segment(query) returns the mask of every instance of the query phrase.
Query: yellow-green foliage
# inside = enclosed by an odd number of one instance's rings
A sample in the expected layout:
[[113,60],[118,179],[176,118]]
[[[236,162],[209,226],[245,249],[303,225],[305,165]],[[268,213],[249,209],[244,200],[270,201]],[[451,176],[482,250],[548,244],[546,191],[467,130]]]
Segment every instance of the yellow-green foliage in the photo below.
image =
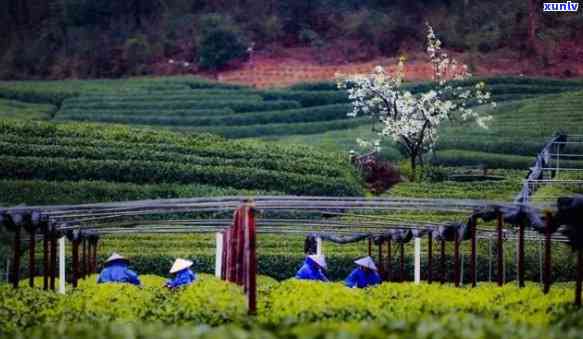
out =
[[143,319],[148,317],[156,306],[156,289],[147,287],[141,288],[128,284],[111,283],[103,284],[97,284],[90,283],[82,285],[62,299],[63,303],[61,307],[65,310],[65,319],[72,321],[93,320],[101,320],[105,321],[118,320],[129,321]]
[[20,329],[41,325],[48,322],[52,319],[59,318],[61,309],[56,305],[60,297],[51,291],[45,291],[37,288],[21,287],[15,290],[11,285],[5,284],[0,284],[0,334],[13,332]]
[[215,326],[232,321],[239,321],[243,319],[247,311],[245,298],[241,287],[211,277],[207,275],[202,275],[196,282],[190,285],[179,289],[173,292],[172,295],[161,304],[156,306],[154,319],[163,321],[169,323],[187,323],[206,324]]
[[265,308],[260,316],[263,322],[274,324],[283,323],[302,323],[320,320],[335,320],[352,321],[370,319],[386,321],[401,320],[412,321],[427,316],[441,316],[458,313],[471,313],[489,318],[509,320],[530,325],[546,326],[558,320],[569,308],[572,301],[572,286],[568,285],[555,286],[548,295],[544,295],[538,284],[529,284],[521,290],[511,283],[499,289],[493,284],[485,283],[476,288],[456,288],[450,285],[385,283],[379,286],[361,290],[347,288],[340,284],[292,280],[284,282],[274,288],[261,305]]
[[276,324],[281,323],[297,323],[331,319],[338,320],[362,320],[372,318],[375,311],[374,305],[369,305],[362,291],[355,289],[349,289],[338,283],[328,283],[290,279],[273,288],[268,297],[266,309],[260,316],[263,322]]

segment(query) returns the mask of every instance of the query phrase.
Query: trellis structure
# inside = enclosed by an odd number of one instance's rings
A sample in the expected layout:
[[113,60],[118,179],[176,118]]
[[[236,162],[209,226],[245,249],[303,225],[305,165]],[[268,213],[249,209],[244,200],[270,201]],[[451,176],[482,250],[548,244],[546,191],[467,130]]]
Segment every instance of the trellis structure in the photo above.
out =
[[[228,266],[229,244],[229,232],[237,228],[242,221],[248,225],[235,232],[252,232],[245,237],[254,239],[248,243],[247,272],[255,276],[254,256],[255,212],[259,210],[256,231],[262,233],[316,235],[359,236],[369,240],[369,252],[372,256],[372,242],[379,246],[379,261],[384,262],[383,245],[387,244],[390,254],[391,240],[399,245],[401,254],[401,278],[403,273],[403,247],[406,239],[428,236],[430,248],[436,239],[441,245],[441,280],[444,281],[445,264],[443,260],[446,240],[454,243],[454,285],[460,286],[460,248],[462,241],[470,241],[470,273],[472,287],[477,284],[477,243],[479,239],[491,239],[494,234],[497,240],[497,279],[499,284],[503,283],[502,246],[505,239],[516,239],[518,246],[517,270],[519,287],[524,285],[524,241],[540,239],[525,229],[530,227],[545,234],[544,290],[548,291],[550,284],[550,250],[552,242],[567,242],[568,238],[556,234],[551,211],[556,207],[548,205],[535,206],[471,200],[392,198],[352,198],[273,196],[255,197],[252,207],[240,197],[202,198],[158,200],[63,206],[16,207],[0,211],[0,223],[14,233],[12,279],[13,287],[18,288],[22,241],[29,242],[30,276],[34,275],[35,242],[43,241],[43,288],[54,290],[57,264],[57,239],[60,251],[60,276],[64,278],[65,267],[65,237],[72,243],[72,283],[75,287],[78,279],[96,271],[96,248],[101,235],[110,234],[210,232],[228,235],[220,246],[223,252],[216,257]],[[464,213],[468,222],[440,223],[404,220],[390,214],[398,211],[426,211]],[[253,283],[239,277],[231,278],[221,267],[222,277],[243,284],[247,291],[255,288]],[[497,228],[478,227],[479,220],[496,220]],[[504,224],[518,225],[518,233],[510,234],[504,232]],[[217,217],[235,211],[235,218]],[[246,217],[237,222],[237,213],[245,213]],[[432,251],[428,250],[428,261],[432,261]],[[250,301],[250,312],[254,311],[254,301]],[[253,217],[253,228],[246,220]],[[61,291],[64,292],[64,279],[61,279]],[[428,272],[428,281],[432,280],[432,272]],[[31,278],[29,283],[32,287],[35,281]],[[250,298],[254,298],[254,291],[250,291]]]
[[[579,190],[583,190],[583,135],[569,135],[562,133],[558,133],[548,141],[537,156],[535,162],[531,168],[529,174],[523,183],[524,187],[521,193],[517,198],[515,202],[527,203],[534,192],[541,187],[549,185],[560,187],[578,188]],[[566,173],[573,173],[580,174],[574,178],[570,178]],[[546,200],[559,197],[545,197]]]

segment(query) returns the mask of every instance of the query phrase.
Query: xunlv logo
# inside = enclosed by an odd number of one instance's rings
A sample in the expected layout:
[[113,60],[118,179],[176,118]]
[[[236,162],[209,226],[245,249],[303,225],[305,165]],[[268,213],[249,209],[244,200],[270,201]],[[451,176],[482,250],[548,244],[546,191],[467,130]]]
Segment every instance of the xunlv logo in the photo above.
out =
[[556,3],[544,3],[543,6],[543,12],[577,12],[579,7],[579,3],[574,3],[570,1],[566,1],[568,2]]

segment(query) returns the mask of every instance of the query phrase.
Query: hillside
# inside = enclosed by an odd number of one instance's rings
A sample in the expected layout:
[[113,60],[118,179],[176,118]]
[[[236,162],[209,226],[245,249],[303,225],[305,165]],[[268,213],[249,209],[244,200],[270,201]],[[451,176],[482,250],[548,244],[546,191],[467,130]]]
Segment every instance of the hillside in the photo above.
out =
[[[317,74],[335,65],[364,64],[380,58],[394,58],[404,54],[411,56],[424,50],[421,42],[425,36],[425,22],[430,22],[439,34],[447,51],[464,55],[461,59],[471,66],[473,72],[484,76],[518,74],[570,77],[583,75],[583,70],[578,63],[583,54],[580,44],[583,21],[581,13],[547,15],[540,11],[543,1],[535,0],[478,1],[456,0],[397,1],[311,0],[233,0],[211,1],[189,0],[107,0],[93,1],[71,0],[48,1],[32,0],[5,0],[5,10],[0,12],[5,34],[0,35],[0,79],[25,79],[116,78],[141,75],[199,74],[214,75],[220,71],[224,78],[250,85],[289,84],[284,77],[273,74],[291,66],[289,58],[317,69],[303,73],[302,67],[291,67],[293,75],[317,81],[330,78]],[[266,56],[268,60],[288,59],[275,68],[255,56]],[[258,67],[236,69],[247,60]],[[308,51],[298,55],[298,49]]]
[[29,122],[7,119],[0,121],[0,183],[2,194],[0,201],[2,205],[22,203],[33,204],[68,203],[84,203],[102,201],[225,195],[282,194],[311,195],[360,195],[362,190],[347,160],[335,154],[329,154],[305,147],[289,147],[257,142],[234,142],[208,135],[194,135],[186,136],[174,133],[110,125],[80,124],[59,124],[43,122]]
[[[229,138],[259,138],[282,143],[310,144],[332,152],[345,152],[356,148],[355,141],[357,137],[370,137],[368,117],[350,118],[346,114],[352,109],[345,93],[337,89],[335,83],[323,82],[298,84],[285,89],[263,90],[208,81],[193,77],[161,77],[157,78],[133,78],[121,80],[62,81],[54,82],[0,82],[0,115],[38,120],[113,123],[131,126],[173,130],[185,133],[213,133]],[[527,169],[532,163],[533,157],[552,134],[559,130],[574,134],[581,133],[581,114],[583,84],[582,80],[557,80],[541,78],[511,77],[498,77],[459,82],[458,86],[472,86],[479,81],[485,81],[498,105],[496,109],[476,107],[479,109],[488,109],[495,119],[487,131],[473,126],[446,126],[439,141],[432,161],[436,164],[448,166],[485,166],[492,169],[501,168]],[[402,156],[393,144],[385,142],[383,152],[388,159],[399,160]],[[428,90],[428,83],[409,83],[408,87],[412,92]]]

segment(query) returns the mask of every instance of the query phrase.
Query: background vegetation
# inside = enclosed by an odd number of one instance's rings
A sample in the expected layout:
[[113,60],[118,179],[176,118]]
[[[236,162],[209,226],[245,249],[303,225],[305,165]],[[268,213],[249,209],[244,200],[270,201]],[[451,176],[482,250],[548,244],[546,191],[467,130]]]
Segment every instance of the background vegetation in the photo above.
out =
[[[460,51],[488,53],[502,48],[514,49],[527,58],[532,50],[530,30],[534,24],[538,45],[553,51],[542,55],[542,62],[548,62],[549,55],[563,54],[567,57],[572,49],[557,49],[558,42],[579,40],[583,25],[582,15],[539,15],[542,1],[534,0],[531,8],[524,0],[501,1],[435,0],[410,1],[344,0],[129,0],[121,2],[114,0],[7,0],[0,17],[5,33],[0,38],[0,79],[121,77],[131,75],[191,72],[201,68],[214,69],[235,58],[241,60],[252,41],[257,50],[277,51],[278,46],[311,46],[317,56],[324,56],[331,50],[343,61],[354,61],[380,55],[394,55],[401,50],[419,49],[424,36],[422,22],[431,21],[447,47]],[[535,11],[536,22],[529,21],[529,11]],[[180,60],[180,63],[168,65],[168,59]]]

